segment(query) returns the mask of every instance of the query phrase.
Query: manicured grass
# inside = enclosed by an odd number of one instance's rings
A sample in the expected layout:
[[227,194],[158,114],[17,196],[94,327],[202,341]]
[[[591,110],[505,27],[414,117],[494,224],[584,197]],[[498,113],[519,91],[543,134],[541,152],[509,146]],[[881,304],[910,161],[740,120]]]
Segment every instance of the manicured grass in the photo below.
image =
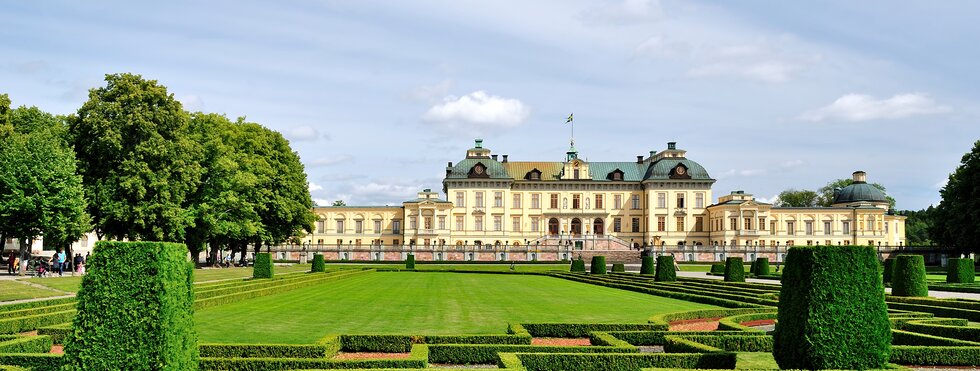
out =
[[712,306],[541,276],[419,272],[376,272],[314,286],[202,310],[195,314],[200,342],[289,343],[310,343],[327,334],[472,334],[505,333],[508,322],[554,322],[645,323],[651,314],[707,308]]
[[779,368],[774,358],[772,353],[741,352],[736,354],[736,369],[742,370],[749,369],[754,369],[775,370]]
[[[415,269],[419,271],[431,271],[436,270],[443,271],[447,270],[452,271],[494,271],[501,272],[510,271],[511,266],[508,262],[503,264],[416,264]],[[514,271],[521,272],[544,272],[553,270],[568,271],[571,264],[514,264]],[[386,268],[405,269],[405,264],[359,264],[337,263],[326,264],[327,269],[348,269],[377,268],[382,269]]]
[[[709,272],[711,267],[710,263],[707,265],[695,264],[679,264],[680,269],[681,271],[696,272]],[[749,271],[751,264],[746,264],[744,268],[746,272],[750,272]],[[774,271],[775,267],[772,268]]]
[[50,297],[64,295],[63,293],[43,288],[36,287],[19,282],[15,282],[11,280],[0,281],[0,301],[7,301],[25,299]]

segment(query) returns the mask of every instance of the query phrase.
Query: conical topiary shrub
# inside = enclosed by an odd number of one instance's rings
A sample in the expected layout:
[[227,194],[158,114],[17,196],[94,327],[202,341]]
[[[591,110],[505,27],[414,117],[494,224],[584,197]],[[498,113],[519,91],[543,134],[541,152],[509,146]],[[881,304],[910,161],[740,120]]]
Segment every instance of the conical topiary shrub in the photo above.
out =
[[951,283],[974,283],[975,279],[975,263],[973,259],[954,258],[948,260],[946,282]]
[[928,289],[923,255],[898,255],[894,264],[894,270],[892,276],[892,290],[891,294],[896,296],[919,297],[923,297],[928,296]]
[[728,257],[726,260],[724,281],[729,282],[745,282],[745,274],[743,261],[741,257]]
[[586,272],[586,269],[584,261],[580,255],[577,259],[573,260],[571,265],[570,272],[579,272],[583,273]]
[[625,267],[624,263],[614,263],[612,267],[612,272],[615,273],[625,273]]
[[752,273],[756,276],[765,276],[770,274],[770,268],[768,258],[757,258],[753,263],[753,268]]
[[710,273],[714,275],[723,275],[725,274],[725,270],[726,264],[724,263],[713,263],[710,269]]
[[669,255],[657,257],[655,281],[666,282],[671,282],[676,281],[676,273],[674,261],[674,257]]
[[653,256],[642,256],[642,263],[640,271],[640,275],[653,275],[655,272],[655,261]]
[[406,269],[414,270],[416,265],[415,258],[414,254],[407,254],[406,263]]
[[593,256],[591,261],[590,274],[606,274],[606,265],[604,256]]
[[325,267],[324,256],[321,254],[314,254],[311,270],[311,272],[317,273],[318,272],[325,272]]

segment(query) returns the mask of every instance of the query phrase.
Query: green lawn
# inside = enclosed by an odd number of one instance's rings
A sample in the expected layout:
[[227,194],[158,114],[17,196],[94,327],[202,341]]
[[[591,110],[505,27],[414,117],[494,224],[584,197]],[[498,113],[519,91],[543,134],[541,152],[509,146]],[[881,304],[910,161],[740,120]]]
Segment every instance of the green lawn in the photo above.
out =
[[[421,271],[444,270],[490,271],[497,271],[499,272],[510,271],[510,264],[417,264],[415,269]],[[569,264],[514,264],[514,271],[523,272],[543,272],[553,270],[567,271],[570,268]],[[336,263],[326,263],[327,269],[348,269],[371,268],[394,268],[401,269],[405,268],[405,264],[358,264]]]
[[540,276],[446,273],[375,272],[320,285],[201,310],[194,314],[200,342],[243,343],[311,343],[327,334],[387,333],[392,334],[471,334],[504,333],[508,322],[558,322],[643,323],[651,314],[708,308],[712,306]]
[[7,301],[25,299],[50,297],[64,295],[63,293],[43,288],[36,287],[22,283],[9,280],[2,280],[0,283],[0,301]]

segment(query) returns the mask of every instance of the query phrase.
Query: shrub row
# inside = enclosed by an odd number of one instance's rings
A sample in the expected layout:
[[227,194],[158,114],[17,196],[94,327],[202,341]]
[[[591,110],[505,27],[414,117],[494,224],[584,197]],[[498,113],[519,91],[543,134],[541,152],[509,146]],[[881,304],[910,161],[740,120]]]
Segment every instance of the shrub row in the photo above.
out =
[[53,343],[51,336],[23,336],[10,340],[0,342],[0,353],[49,353],[52,347]]
[[741,323],[750,321],[761,320],[776,319],[777,313],[773,312],[768,313],[760,313],[744,314],[726,317],[720,319],[718,329],[721,330],[740,331],[751,332],[765,332],[765,331],[747,326],[742,325]]
[[779,287],[777,286],[771,289],[764,289],[743,287],[738,283],[727,283],[713,279],[712,282],[689,281],[685,278],[682,278],[680,282],[670,283],[672,285],[690,288],[698,288],[714,290],[718,290],[731,293],[735,293],[747,295],[765,295],[778,294]]
[[651,367],[661,368],[708,369],[731,369],[735,368],[736,358],[735,353],[722,353],[689,354],[679,353],[670,354],[664,353],[640,353],[614,354],[592,353],[515,353],[521,364],[527,371],[553,371],[576,370],[580,371],[605,370],[634,370]]
[[336,360],[321,358],[228,358],[204,357],[200,358],[200,370],[254,371],[265,370],[321,369],[381,368],[425,368],[428,364],[428,350],[426,345],[416,345],[412,347],[410,357],[403,359],[372,359],[350,360]]
[[500,344],[527,345],[531,344],[532,337],[528,334],[522,335],[507,335],[492,334],[488,335],[427,335],[423,336],[421,341],[412,340],[416,343],[435,344]]
[[203,288],[195,287],[195,299],[198,300],[256,289],[271,287],[310,280],[322,277],[322,275],[303,274],[299,276],[285,278],[279,277],[272,279],[251,279],[238,281],[218,287],[211,287]]
[[0,312],[0,319],[22,317],[30,316],[40,314],[51,313],[75,309],[75,303],[73,299],[72,301],[66,303],[44,306],[28,308],[16,310],[12,310]]
[[980,311],[980,301],[952,299],[940,299],[928,297],[911,297],[891,296],[886,296],[886,302],[893,302],[927,305],[973,310],[977,310]]
[[704,318],[711,318],[728,317],[737,315],[763,313],[776,313],[776,308],[741,308],[739,309],[715,309],[697,310],[677,312],[667,313],[655,315],[649,318],[648,322],[652,324],[657,324],[662,326],[663,330],[667,330],[670,322]]
[[0,320],[0,334],[11,334],[34,330],[47,326],[71,322],[77,311],[72,309],[58,312],[39,314],[28,316],[4,319]]
[[[721,335],[709,334],[703,335],[668,335],[665,340],[669,346],[672,338],[679,338],[724,351],[735,352],[771,352],[773,347],[773,338],[770,336],[763,336],[744,334],[727,334]],[[665,351],[670,352],[677,352],[667,350],[668,346],[665,346]]]
[[931,313],[937,316],[944,317],[950,317],[963,318],[972,321],[980,321],[980,311],[974,310],[946,307],[944,306],[928,305],[890,301],[886,303],[890,309],[895,309],[920,312]]
[[932,346],[910,346],[896,345],[891,348],[890,362],[898,364],[909,365],[934,366],[976,366],[980,365],[980,347],[972,346],[967,347],[959,346],[936,347]]
[[625,353],[638,353],[638,348],[631,346],[625,347],[569,346],[550,346],[516,345],[472,344],[442,344],[442,345],[429,345],[429,363],[458,364],[490,364],[499,362],[498,353],[505,353]]
[[38,335],[43,335],[50,336],[54,344],[63,344],[64,340],[68,335],[71,331],[71,323],[65,323],[58,325],[50,326],[38,328]]
[[606,332],[615,331],[645,331],[667,330],[663,325],[655,324],[612,324],[590,323],[522,323],[521,326],[529,332],[532,336],[537,337],[581,338],[588,337],[591,332],[596,331]]
[[734,287],[750,289],[758,289],[773,292],[777,292],[781,289],[781,285],[777,284],[741,282],[721,282],[715,279],[689,277],[685,277],[679,280],[685,282],[697,282],[730,287]]
[[[765,333],[759,332],[748,333],[737,331],[617,331],[615,332],[608,332],[609,335],[629,344],[637,346],[651,346],[664,345],[666,341],[666,336],[677,335],[735,335],[758,336],[765,336]],[[592,333],[596,335],[601,333]]]
[[899,345],[932,346],[980,346],[980,343],[937,336],[902,330],[892,329],[892,345]]
[[400,335],[380,334],[378,335],[340,335],[341,345],[341,350],[351,352],[371,352],[400,353],[407,352],[412,348],[412,335]]
[[952,292],[975,293],[980,293],[980,285],[974,284],[955,284],[936,283],[928,285],[929,290]]
[[73,297],[68,297],[66,298],[52,299],[10,304],[0,305],[0,315],[7,312],[28,309],[32,309],[52,306],[70,303],[75,303],[76,299]]
[[630,348],[636,348],[632,345],[625,341],[619,339],[607,332],[598,331],[594,331],[589,334],[590,344],[596,346],[620,347],[623,348],[627,347]]
[[949,325],[941,324],[930,321],[921,320],[919,321],[908,321],[901,324],[900,328],[904,330],[942,337],[969,341],[980,342],[980,327],[968,327],[965,323],[958,325]]
[[763,307],[763,305],[755,304],[703,295],[677,292],[672,289],[663,289],[643,287],[628,284],[605,282],[595,280],[587,277],[565,274],[551,274],[551,276],[562,278],[574,281],[588,283],[608,287],[649,294],[658,296],[667,297],[699,303],[734,308],[756,308]]
[[6,353],[0,355],[0,364],[5,365],[21,366],[28,369],[37,370],[60,370],[64,364],[64,358],[61,354],[41,353]]
[[308,344],[202,344],[199,347],[201,357],[236,358],[325,358],[333,355],[327,353],[327,347],[323,345]]
[[669,335],[665,337],[664,350],[665,353],[714,353],[721,352],[722,349],[697,342],[684,337],[673,335]]

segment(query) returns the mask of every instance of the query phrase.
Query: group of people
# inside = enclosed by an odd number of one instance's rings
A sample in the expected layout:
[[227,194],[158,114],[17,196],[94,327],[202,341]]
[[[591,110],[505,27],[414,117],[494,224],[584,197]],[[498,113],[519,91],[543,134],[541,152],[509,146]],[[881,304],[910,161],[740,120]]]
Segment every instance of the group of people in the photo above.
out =
[[[40,257],[33,257],[27,261],[27,270],[35,271],[38,277],[45,277],[52,273],[57,272],[59,276],[63,276],[65,271],[81,274],[85,274],[85,265],[90,256],[88,253],[83,257],[80,253],[76,253],[70,262],[66,253],[59,248],[50,258]],[[7,259],[8,273],[12,275],[17,273],[17,267],[20,262],[15,252],[11,251]]]

